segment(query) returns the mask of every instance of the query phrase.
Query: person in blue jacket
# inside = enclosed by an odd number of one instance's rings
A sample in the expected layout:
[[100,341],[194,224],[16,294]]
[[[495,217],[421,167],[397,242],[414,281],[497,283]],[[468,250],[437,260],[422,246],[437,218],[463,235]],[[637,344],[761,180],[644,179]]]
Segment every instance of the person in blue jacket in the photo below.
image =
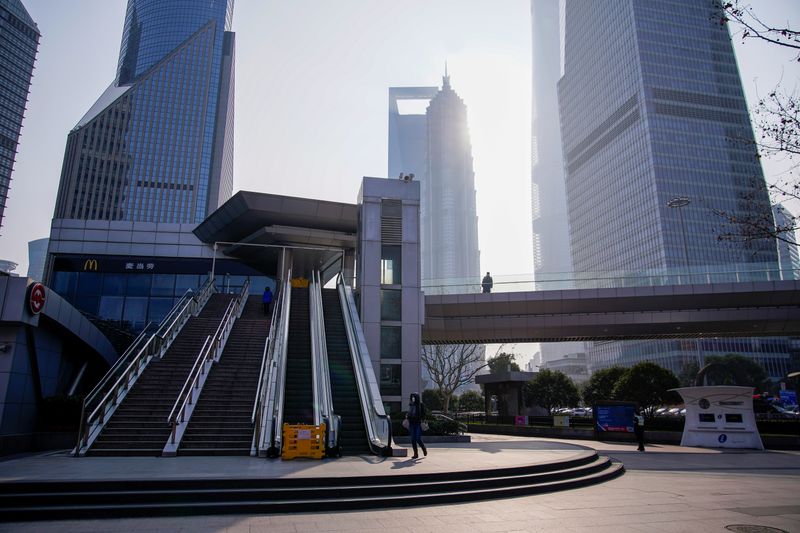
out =
[[426,415],[426,410],[425,406],[422,402],[418,393],[411,393],[409,400],[409,406],[407,416],[409,424],[408,428],[414,453],[412,459],[418,459],[418,444],[421,448],[424,456],[427,456],[427,450],[422,440],[422,423]]
[[267,315],[270,310],[273,297],[272,293],[268,285],[264,290],[262,297],[262,302],[264,314]]

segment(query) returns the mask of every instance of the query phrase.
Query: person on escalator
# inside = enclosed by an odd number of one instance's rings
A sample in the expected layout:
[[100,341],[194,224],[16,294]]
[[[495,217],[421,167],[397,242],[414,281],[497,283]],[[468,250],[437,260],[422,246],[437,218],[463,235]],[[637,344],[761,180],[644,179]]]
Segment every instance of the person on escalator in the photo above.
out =
[[422,402],[418,393],[411,393],[409,400],[409,406],[406,418],[407,417],[409,425],[408,429],[414,453],[412,459],[418,459],[418,444],[422,451],[424,456],[427,456],[427,450],[422,440],[422,425],[426,415],[426,410],[425,406]]
[[262,297],[263,312],[267,316],[270,310],[273,297],[272,293],[268,285],[264,290]]

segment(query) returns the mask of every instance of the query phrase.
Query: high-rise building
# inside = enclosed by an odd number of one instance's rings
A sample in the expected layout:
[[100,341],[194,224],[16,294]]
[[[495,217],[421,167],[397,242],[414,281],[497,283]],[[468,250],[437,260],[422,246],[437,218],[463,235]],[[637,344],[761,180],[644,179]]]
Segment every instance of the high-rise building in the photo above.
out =
[[116,78],[68,135],[55,213],[55,219],[69,219],[175,223],[198,223],[231,196],[233,185],[233,128],[235,35],[230,30],[234,0],[128,0]]
[[[421,182],[421,250],[423,283],[449,280],[472,280],[476,289],[481,281],[473,166],[467,119],[467,109],[463,101],[451,87],[449,75],[445,74],[441,91],[434,87],[390,88],[389,137],[389,176],[394,178],[402,174],[414,174],[414,179]],[[425,114],[402,114],[397,103],[406,100],[429,100]]]
[[19,0],[0,0],[0,80],[0,108],[2,112],[0,123],[0,228],[2,223],[25,110],[40,37],[38,27]]
[[[774,269],[778,262],[775,241],[766,240],[747,246],[718,240],[719,211],[742,215],[755,212],[769,216],[770,208],[760,164],[753,149],[741,141],[754,138],[728,29],[719,25],[714,3],[691,0],[646,0],[596,1],[566,0],[565,13],[565,68],[558,87],[572,258],[575,272],[627,272],[713,269],[715,265],[745,265],[748,270],[758,270],[757,262]],[[643,341],[596,343],[586,353],[591,369],[651,359],[676,372],[686,361],[727,350],[757,358],[784,354],[783,339],[732,339],[723,341]]]
[[572,271],[569,235],[569,220],[567,215],[562,153],[559,121],[557,84],[561,75],[560,54],[559,0],[531,0],[532,38],[532,140],[532,217],[534,268],[537,278],[556,273],[568,273]]
[[[781,231],[780,237],[777,241],[778,258],[783,279],[796,279],[800,278],[800,255],[797,249],[797,243],[794,229],[786,231]],[[795,227],[795,220],[792,216],[782,204],[775,204],[772,210],[776,228],[780,230]]]
[[47,254],[47,250],[49,242],[49,238],[42,238],[28,242],[28,266],[27,277],[28,277],[38,281],[43,281],[44,270]]
[[[389,127],[389,178],[412,174],[420,183],[420,228],[421,276],[424,292],[479,290],[481,280],[474,175],[466,106],[451,86],[449,77],[445,71],[442,88],[426,87],[390,88]],[[404,113],[398,104],[410,100],[428,101],[425,113]],[[443,349],[450,354],[463,353],[458,346],[447,346]],[[475,358],[483,361],[485,350],[482,345],[474,353]],[[427,370],[422,368],[421,382],[431,386]]]
[[[531,0],[532,46],[532,162],[531,202],[534,267],[535,279],[542,289],[554,288],[547,281],[557,280],[562,288],[565,279],[571,278],[572,266],[569,235],[569,219],[567,212],[559,118],[557,85],[561,74],[561,46],[559,0]],[[581,342],[543,343],[540,350],[541,361],[545,362],[585,353],[585,345]]]

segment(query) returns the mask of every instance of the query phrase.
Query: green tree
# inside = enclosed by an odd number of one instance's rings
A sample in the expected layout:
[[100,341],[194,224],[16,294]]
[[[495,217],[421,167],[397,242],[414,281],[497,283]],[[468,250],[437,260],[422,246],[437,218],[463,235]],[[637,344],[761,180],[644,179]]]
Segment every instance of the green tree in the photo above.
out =
[[467,391],[459,397],[459,410],[464,411],[484,411],[484,395],[475,391]]
[[604,369],[594,372],[590,378],[583,387],[582,394],[583,401],[585,405],[590,406],[599,401],[615,399],[613,395],[614,388],[619,380],[626,371],[624,367],[615,366]]
[[694,359],[686,362],[682,365],[680,373],[677,376],[681,387],[690,387],[695,385],[697,375],[700,369],[698,364]]
[[486,360],[490,373],[493,374],[501,373],[511,371],[520,371],[520,367],[515,361],[515,354],[502,352]]
[[526,405],[531,406],[536,405],[546,408],[551,415],[556,408],[563,407],[576,406],[579,401],[579,392],[573,381],[562,372],[547,369],[539,371],[536,376],[523,386],[523,395]]
[[613,394],[616,400],[635,401],[648,417],[653,416],[655,409],[663,404],[677,403],[679,399],[677,393],[668,390],[679,387],[678,379],[672,372],[652,362],[643,362],[635,365],[626,371],[621,377],[614,389]]
[[425,389],[422,394],[422,401],[425,405],[428,410],[441,410],[443,404],[442,395],[438,389]]
[[753,360],[737,354],[727,354],[723,356],[712,356],[706,357],[706,365],[717,363],[706,372],[706,382],[710,385],[728,385],[751,386],[760,392],[768,389],[770,384],[765,370]]

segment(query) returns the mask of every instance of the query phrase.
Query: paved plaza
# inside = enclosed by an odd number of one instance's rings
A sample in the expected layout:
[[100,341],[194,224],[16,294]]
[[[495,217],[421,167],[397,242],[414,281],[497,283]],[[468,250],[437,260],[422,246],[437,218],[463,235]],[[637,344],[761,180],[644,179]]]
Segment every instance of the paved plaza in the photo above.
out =
[[[627,473],[613,480],[589,487],[547,494],[463,504],[440,505],[400,509],[316,513],[312,511],[287,515],[234,515],[10,523],[0,525],[0,531],[75,532],[133,531],[242,532],[315,532],[326,531],[369,532],[555,531],[574,532],[726,532],[726,526],[756,526],[800,533],[800,452],[764,451],[723,451],[660,445],[649,445],[646,453],[635,452],[635,445],[484,435],[473,435],[473,443],[429,445],[429,456],[416,462],[408,458],[348,458],[320,461],[271,461],[243,457],[157,458],[73,458],[61,453],[12,458],[0,462],[0,481],[48,479],[93,479],[201,477],[290,477],[376,475],[431,472],[510,466],[565,459],[594,449],[624,463]],[[738,529],[755,532],[759,529]]]

